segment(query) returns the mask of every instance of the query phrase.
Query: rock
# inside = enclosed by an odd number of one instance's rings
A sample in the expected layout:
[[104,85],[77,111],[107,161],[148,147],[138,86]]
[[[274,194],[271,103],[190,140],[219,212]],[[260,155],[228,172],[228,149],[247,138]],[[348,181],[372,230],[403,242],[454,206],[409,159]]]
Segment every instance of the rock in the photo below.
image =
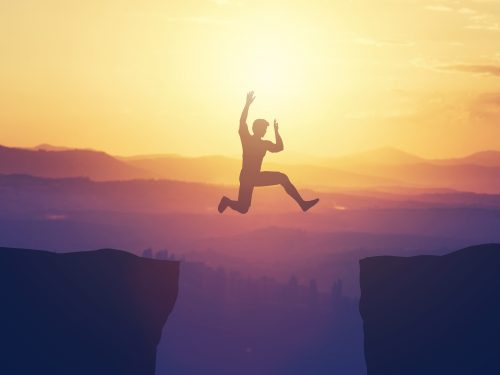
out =
[[384,256],[367,258],[360,261],[360,273],[361,291],[360,310],[364,324],[364,346],[368,375],[456,374],[500,374],[500,245],[491,244],[471,247],[443,256],[428,256],[402,257]]
[[32,250],[0,248],[0,296],[1,300],[0,317],[2,325],[0,337],[0,374],[121,374],[153,375],[155,370],[156,347],[160,340],[162,329],[176,301],[178,290],[179,266],[178,262],[145,259],[122,251],[110,249],[62,254]]

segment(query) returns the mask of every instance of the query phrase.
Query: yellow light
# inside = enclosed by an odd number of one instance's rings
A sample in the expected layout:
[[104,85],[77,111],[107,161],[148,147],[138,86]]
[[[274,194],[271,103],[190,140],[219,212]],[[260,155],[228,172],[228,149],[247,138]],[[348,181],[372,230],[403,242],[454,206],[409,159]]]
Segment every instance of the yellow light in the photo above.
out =
[[262,37],[257,40],[252,52],[252,56],[247,61],[250,72],[250,78],[254,85],[256,91],[262,91],[271,94],[282,94],[287,85],[287,78],[292,79],[293,71],[292,73],[291,65],[296,58],[291,51],[287,50],[274,41]]

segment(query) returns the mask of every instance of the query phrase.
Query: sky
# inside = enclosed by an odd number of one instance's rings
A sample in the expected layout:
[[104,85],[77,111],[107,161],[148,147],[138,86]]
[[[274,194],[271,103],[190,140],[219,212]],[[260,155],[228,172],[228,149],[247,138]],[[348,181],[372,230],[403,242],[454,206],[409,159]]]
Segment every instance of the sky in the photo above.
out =
[[380,0],[322,1],[300,0],[206,0],[160,1],[118,0],[56,1],[0,0],[0,145],[29,147],[40,143],[105,150],[118,155],[173,153],[188,155],[239,155],[240,147],[237,131],[239,117],[247,91],[254,90],[256,98],[249,115],[249,122],[256,118],[278,119],[287,152],[331,157],[390,145],[425,157],[450,157],[488,149],[500,149],[500,1],[494,0]]

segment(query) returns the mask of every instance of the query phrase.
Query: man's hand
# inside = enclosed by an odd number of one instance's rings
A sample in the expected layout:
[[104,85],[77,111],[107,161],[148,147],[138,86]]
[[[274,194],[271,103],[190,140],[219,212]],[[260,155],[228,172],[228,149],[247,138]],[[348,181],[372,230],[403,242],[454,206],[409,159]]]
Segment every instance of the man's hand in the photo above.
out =
[[247,105],[249,105],[253,102],[255,98],[254,93],[254,91],[251,91],[247,93],[246,102]]
[[274,119],[274,124],[275,136],[276,140],[274,144],[271,143],[272,146],[269,148],[267,149],[271,152],[279,152],[283,151],[284,148],[283,141],[280,134],[279,133],[279,128],[278,123],[276,119]]

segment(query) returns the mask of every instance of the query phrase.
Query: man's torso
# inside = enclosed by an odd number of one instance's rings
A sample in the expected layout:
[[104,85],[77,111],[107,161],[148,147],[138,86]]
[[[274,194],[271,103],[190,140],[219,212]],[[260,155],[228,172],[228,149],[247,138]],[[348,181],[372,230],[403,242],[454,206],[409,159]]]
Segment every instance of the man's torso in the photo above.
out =
[[263,159],[266,153],[266,144],[262,139],[249,135],[240,136],[242,145],[243,152],[243,156],[242,169],[241,173],[246,175],[250,174],[259,173],[262,165]]

